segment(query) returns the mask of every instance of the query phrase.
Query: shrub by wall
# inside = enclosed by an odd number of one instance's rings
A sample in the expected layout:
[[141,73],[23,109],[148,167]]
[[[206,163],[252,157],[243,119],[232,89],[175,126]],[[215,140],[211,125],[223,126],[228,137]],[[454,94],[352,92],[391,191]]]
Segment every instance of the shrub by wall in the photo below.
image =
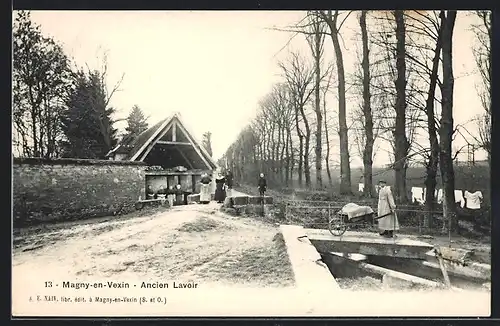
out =
[[145,189],[145,164],[140,162],[72,159],[61,159],[15,158],[13,164],[13,209],[14,227],[30,225],[50,221],[64,221],[127,213],[134,209],[134,205],[140,196],[144,197]]

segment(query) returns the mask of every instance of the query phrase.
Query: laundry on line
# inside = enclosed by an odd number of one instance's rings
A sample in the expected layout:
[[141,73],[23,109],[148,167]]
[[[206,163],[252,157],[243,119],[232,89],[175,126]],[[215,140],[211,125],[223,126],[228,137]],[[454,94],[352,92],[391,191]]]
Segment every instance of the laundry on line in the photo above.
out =
[[466,191],[465,190],[465,195],[464,195],[466,203],[466,207],[470,209],[480,209],[481,205],[481,201],[483,198],[482,192],[481,191],[477,191],[473,193]]

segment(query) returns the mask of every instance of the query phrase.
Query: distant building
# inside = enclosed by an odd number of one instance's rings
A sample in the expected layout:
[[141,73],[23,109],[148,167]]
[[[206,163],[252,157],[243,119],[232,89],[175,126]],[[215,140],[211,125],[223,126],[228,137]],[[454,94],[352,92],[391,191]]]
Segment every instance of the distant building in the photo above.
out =
[[201,174],[205,172],[211,175],[217,170],[217,165],[205,149],[193,136],[182,121],[179,112],[160,121],[134,139],[126,137],[111,151],[106,156],[111,160],[144,161],[149,167],[146,172],[146,189],[150,186],[155,192],[163,188],[180,184],[186,193],[199,193],[199,181]]

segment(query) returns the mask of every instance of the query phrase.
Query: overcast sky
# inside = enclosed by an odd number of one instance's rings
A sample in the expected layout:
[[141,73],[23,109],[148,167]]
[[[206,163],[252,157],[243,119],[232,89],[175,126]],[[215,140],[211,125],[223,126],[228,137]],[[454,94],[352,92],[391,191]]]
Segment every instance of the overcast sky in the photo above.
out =
[[[34,11],[31,18],[42,27],[42,31],[62,43],[66,52],[79,65],[87,64],[91,67],[98,68],[105,52],[108,59],[108,83],[110,87],[125,75],[120,91],[113,96],[112,103],[119,111],[119,118],[126,117],[134,104],[139,105],[148,116],[150,125],[168,116],[175,111],[180,111],[186,123],[199,140],[204,131],[212,131],[214,158],[219,158],[233,141],[242,128],[252,119],[258,107],[259,100],[269,92],[273,84],[281,80],[277,62],[286,58],[288,48],[281,50],[287,43],[291,34],[268,29],[274,26],[281,27],[293,24],[304,16],[304,12],[266,11],[238,12],[220,11],[193,12],[189,11],[166,12],[158,11],[98,11]],[[468,30],[472,19],[464,13],[459,13],[454,34],[454,73],[456,77],[454,107],[456,123],[464,123],[482,111],[475,87],[478,80],[471,48],[473,34]],[[353,72],[356,61],[354,53],[355,43],[350,38],[357,27],[357,15],[353,15],[346,22],[344,59],[347,73]],[[293,39],[289,47],[302,51],[304,55],[309,55],[309,50],[304,38],[298,36]],[[379,155],[374,159],[377,165],[387,163],[387,155]],[[325,45],[326,53],[332,53],[332,42],[327,38]],[[473,125],[469,123],[469,130],[474,131]]]

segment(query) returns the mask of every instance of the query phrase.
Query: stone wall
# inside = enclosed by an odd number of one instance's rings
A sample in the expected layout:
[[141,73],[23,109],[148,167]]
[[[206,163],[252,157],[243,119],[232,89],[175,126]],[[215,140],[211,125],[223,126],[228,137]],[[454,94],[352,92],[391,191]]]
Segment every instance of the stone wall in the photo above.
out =
[[133,209],[135,203],[145,192],[145,165],[140,162],[100,160],[65,159],[56,159],[50,160],[34,158],[15,158],[13,166],[13,209],[14,227],[35,224],[46,221],[61,221],[127,213]]

